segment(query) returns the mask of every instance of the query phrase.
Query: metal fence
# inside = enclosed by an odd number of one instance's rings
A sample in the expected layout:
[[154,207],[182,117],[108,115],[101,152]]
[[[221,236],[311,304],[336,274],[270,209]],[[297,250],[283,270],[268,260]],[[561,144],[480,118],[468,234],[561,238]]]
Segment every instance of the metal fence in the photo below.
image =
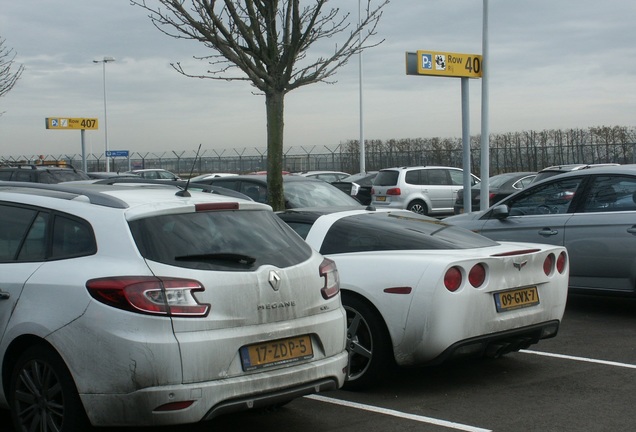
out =
[[[636,134],[634,128],[618,127],[604,127],[581,130],[530,132],[490,135],[490,174],[518,171],[537,171],[546,166],[573,163],[636,163]],[[263,148],[245,148],[239,149],[202,149],[199,154],[194,150],[189,151],[154,153],[129,152],[129,158],[110,158],[110,171],[123,171],[145,168],[162,168],[184,176],[215,172],[245,173],[266,170],[267,164],[267,150]],[[461,139],[420,139],[370,140],[365,142],[365,166],[368,171],[395,166],[434,165],[461,167],[463,162],[463,148]],[[334,170],[354,173],[359,171],[359,141],[349,140],[334,147],[316,146],[309,148],[302,146],[289,146],[283,156],[283,169],[292,172],[315,170]],[[76,167],[83,167],[82,155],[19,155],[3,157],[3,163],[38,163],[44,161],[63,161]],[[471,172],[479,176],[481,163],[480,137],[471,137]],[[89,154],[86,161],[88,171],[106,171],[104,154],[99,155]]]

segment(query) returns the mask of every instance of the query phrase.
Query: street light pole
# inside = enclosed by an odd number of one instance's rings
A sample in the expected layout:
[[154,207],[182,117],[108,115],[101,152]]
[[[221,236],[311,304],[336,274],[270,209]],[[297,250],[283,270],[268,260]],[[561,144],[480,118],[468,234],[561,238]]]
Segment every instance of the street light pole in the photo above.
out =
[[93,60],[93,63],[102,63],[103,69],[103,91],[104,113],[104,124],[105,146],[105,152],[106,172],[110,172],[110,159],[108,155],[109,150],[108,137],[107,111],[106,86],[106,63],[115,61],[115,58],[111,57],[105,57],[101,60]]
[[[358,34],[358,45],[360,49],[359,56],[359,117],[360,115],[359,124],[359,148],[360,158],[359,169],[361,173],[367,172],[366,171],[365,161],[366,157],[364,131],[363,101],[363,85],[362,81],[363,67],[363,63],[361,45],[361,33]],[[358,0],[358,27],[360,28],[362,22],[361,5],[360,0]]]

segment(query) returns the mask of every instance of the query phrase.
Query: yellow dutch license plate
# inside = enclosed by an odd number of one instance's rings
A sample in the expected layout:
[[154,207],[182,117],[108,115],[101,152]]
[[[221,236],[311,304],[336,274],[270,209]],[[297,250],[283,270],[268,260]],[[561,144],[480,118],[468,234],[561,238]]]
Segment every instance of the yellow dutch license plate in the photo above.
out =
[[494,293],[494,296],[497,312],[507,311],[532,306],[539,304],[539,298],[536,286],[527,288]]
[[384,196],[377,196],[376,199],[376,201],[386,201],[386,197]]
[[240,349],[240,354],[244,372],[262,368],[276,366],[312,358],[313,352],[310,335],[304,335],[296,337],[271,341],[245,346]]

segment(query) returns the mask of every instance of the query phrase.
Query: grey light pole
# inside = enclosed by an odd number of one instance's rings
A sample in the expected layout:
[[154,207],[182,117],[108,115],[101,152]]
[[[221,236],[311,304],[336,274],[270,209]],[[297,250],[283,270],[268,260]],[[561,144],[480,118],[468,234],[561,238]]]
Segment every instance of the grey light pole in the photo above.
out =
[[105,146],[105,152],[106,172],[110,172],[110,161],[108,155],[109,150],[108,137],[107,111],[106,85],[106,63],[115,61],[115,58],[111,57],[105,57],[101,60],[93,60],[93,63],[102,63],[103,69],[103,91],[104,113],[104,124]]
[[489,134],[489,51],[488,24],[488,0],[483,0],[483,23],[482,46],[482,83],[481,118],[481,140],[480,144],[481,152],[481,170],[480,175],[481,179],[480,196],[480,210],[486,210],[489,206],[489,189],[490,163],[489,159],[490,155]]
[[[363,101],[363,85],[362,81],[363,67],[362,50],[360,50],[359,55],[359,113],[360,117],[359,122],[359,147],[360,159],[359,168],[361,173],[367,172],[366,171],[365,161],[366,157],[364,131]],[[362,22],[360,0],[358,2],[358,27],[360,27]],[[358,45],[361,49],[361,33],[358,34]]]

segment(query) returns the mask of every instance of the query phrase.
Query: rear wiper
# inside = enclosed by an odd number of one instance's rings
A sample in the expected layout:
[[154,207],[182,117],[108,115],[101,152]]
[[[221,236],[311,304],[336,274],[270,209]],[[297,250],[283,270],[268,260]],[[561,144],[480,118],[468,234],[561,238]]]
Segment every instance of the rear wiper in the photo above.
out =
[[246,255],[242,254],[228,253],[208,253],[206,254],[196,254],[180,256],[176,256],[174,259],[177,261],[225,261],[234,262],[247,265],[252,264],[256,261],[256,258]]

